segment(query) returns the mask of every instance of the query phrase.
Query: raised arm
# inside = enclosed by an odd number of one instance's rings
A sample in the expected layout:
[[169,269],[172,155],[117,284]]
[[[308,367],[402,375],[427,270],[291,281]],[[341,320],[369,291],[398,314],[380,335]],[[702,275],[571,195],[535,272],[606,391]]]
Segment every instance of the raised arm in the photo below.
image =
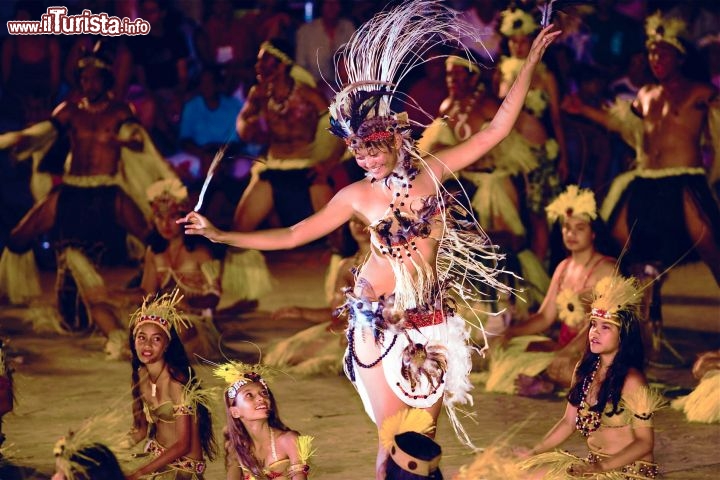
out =
[[349,220],[363,199],[356,192],[356,185],[350,185],[336,194],[324,208],[302,221],[290,227],[263,230],[252,232],[230,232],[219,230],[203,216],[195,212],[190,213],[176,222],[185,224],[185,233],[189,235],[201,235],[216,243],[222,243],[241,248],[263,250],[275,250],[292,249],[320,238],[330,233]]
[[557,31],[552,32],[552,25],[543,29],[534,40],[527,58],[511,88],[488,127],[474,134],[466,141],[446,150],[437,153],[434,158],[430,158],[429,163],[439,161],[443,179],[453,172],[460,170],[472,164],[503,140],[511,131],[522,109],[525,97],[529,89],[535,68],[547,47],[561,32]]

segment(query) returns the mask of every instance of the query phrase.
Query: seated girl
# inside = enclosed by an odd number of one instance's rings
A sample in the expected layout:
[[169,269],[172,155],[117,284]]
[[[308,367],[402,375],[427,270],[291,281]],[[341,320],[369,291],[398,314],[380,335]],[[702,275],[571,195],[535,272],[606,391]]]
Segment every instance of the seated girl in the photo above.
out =
[[176,290],[169,294],[165,294],[152,301],[147,300],[131,317],[132,387],[134,425],[130,435],[133,442],[137,443],[147,438],[146,451],[153,459],[128,476],[128,480],[136,480],[150,474],[154,480],[202,480],[206,465],[205,458],[213,459],[216,447],[213,436],[211,416],[208,407],[208,395],[202,388],[190,365],[177,331],[188,326],[176,307],[182,298]]
[[227,480],[259,480],[269,478],[281,478],[289,480],[306,480],[310,469],[308,463],[311,452],[312,437],[300,435],[286,426],[280,419],[276,401],[264,378],[259,374],[260,366],[252,366],[238,362],[229,362],[216,368],[214,373],[228,384],[223,396],[227,414],[226,451]]
[[[519,449],[520,456],[527,457],[522,466],[533,473],[533,478],[558,480],[578,477],[598,479],[631,478],[656,478],[659,471],[653,455],[654,444],[653,413],[662,405],[662,397],[649,389],[643,371],[645,360],[638,315],[638,305],[642,298],[635,279],[613,276],[602,279],[595,287],[590,316],[590,327],[584,355],[577,366],[564,415],[532,449]],[[570,437],[575,430],[587,438],[588,454],[583,460],[566,452],[552,451]]]

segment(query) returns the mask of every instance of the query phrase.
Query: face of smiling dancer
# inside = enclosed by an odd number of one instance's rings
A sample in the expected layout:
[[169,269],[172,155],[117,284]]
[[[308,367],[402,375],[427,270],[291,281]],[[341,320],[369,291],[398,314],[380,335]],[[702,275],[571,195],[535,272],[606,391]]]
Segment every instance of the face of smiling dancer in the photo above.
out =
[[618,326],[606,320],[596,318],[592,318],[590,322],[589,339],[590,351],[595,354],[602,355],[616,354],[619,348],[620,339]]
[[233,418],[241,419],[247,421],[267,419],[271,411],[271,401],[268,390],[259,382],[253,382],[242,386],[234,400],[234,406],[230,407],[230,413]]
[[582,252],[592,248],[595,236],[590,223],[587,219],[580,217],[569,217],[563,222],[562,231],[563,242],[566,248],[572,253]]
[[388,147],[378,148],[380,147],[368,147],[355,150],[355,158],[358,165],[364,170],[368,172],[373,179],[378,180],[382,179],[390,175],[397,163],[397,157],[395,152]]
[[162,360],[165,351],[169,343],[169,338],[162,328],[155,324],[148,322],[139,327],[135,335],[135,347],[139,360],[144,364],[151,364]]

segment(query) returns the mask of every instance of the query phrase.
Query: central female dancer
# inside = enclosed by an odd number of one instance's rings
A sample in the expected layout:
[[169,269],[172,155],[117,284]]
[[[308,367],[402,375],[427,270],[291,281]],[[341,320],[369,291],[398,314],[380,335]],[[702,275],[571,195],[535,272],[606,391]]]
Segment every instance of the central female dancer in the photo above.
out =
[[[241,248],[273,250],[294,248],[327,235],[355,215],[369,225],[373,250],[358,271],[354,289],[347,294],[348,342],[344,369],[358,391],[370,418],[379,426],[390,416],[409,407],[428,409],[435,422],[444,403],[455,428],[459,428],[453,406],[472,401],[468,376],[471,366],[468,326],[454,311],[453,297],[470,304],[470,285],[481,282],[495,288],[508,289],[498,280],[500,255],[477,224],[455,214],[459,206],[444,196],[440,182],[477,160],[508,135],[522,107],[534,70],[547,46],[560,34],[547,28],[539,33],[514,85],[488,127],[452,148],[423,157],[411,136],[411,126],[406,114],[393,112],[390,107],[398,81],[423,58],[422,52],[438,43],[458,42],[458,35],[467,33],[453,12],[434,0],[410,1],[380,14],[361,27],[342,51],[339,60],[345,64],[350,83],[337,94],[331,108],[331,132],[343,138],[367,177],[340,190],[322,210],[291,227],[246,233],[220,231],[195,211],[179,221],[186,223],[185,232]],[[387,451],[380,443],[375,474],[382,480]]]

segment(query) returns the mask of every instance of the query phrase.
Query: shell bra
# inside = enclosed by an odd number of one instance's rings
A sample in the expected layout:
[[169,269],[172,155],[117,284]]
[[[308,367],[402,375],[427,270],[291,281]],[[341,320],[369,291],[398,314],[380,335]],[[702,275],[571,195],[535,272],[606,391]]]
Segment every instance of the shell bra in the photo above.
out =
[[[385,296],[393,296],[395,310],[404,311],[444,303],[441,292],[450,291],[467,303],[488,301],[485,293],[489,287],[502,291],[511,290],[496,277],[508,273],[497,265],[505,258],[492,243],[470,212],[466,211],[452,195],[441,192],[442,186],[436,184],[437,194],[411,198],[412,182],[420,172],[415,166],[401,173],[394,172],[384,180],[381,188],[389,188],[392,200],[382,218],[373,222],[369,227],[372,246],[375,254],[379,253],[386,259],[392,271],[395,282],[394,289]],[[438,242],[436,258],[426,258],[416,244],[416,240],[430,238]],[[424,171],[423,175],[433,175]]]
[[600,428],[616,428],[630,425],[634,428],[639,427],[652,427],[654,412],[664,404],[663,396],[647,387],[642,387],[628,394],[623,395],[616,410],[611,404],[606,406],[605,411],[601,413],[587,404],[587,394],[600,364],[599,359],[592,373],[583,380],[582,396],[577,407],[576,422],[576,428],[583,436],[587,437]]

